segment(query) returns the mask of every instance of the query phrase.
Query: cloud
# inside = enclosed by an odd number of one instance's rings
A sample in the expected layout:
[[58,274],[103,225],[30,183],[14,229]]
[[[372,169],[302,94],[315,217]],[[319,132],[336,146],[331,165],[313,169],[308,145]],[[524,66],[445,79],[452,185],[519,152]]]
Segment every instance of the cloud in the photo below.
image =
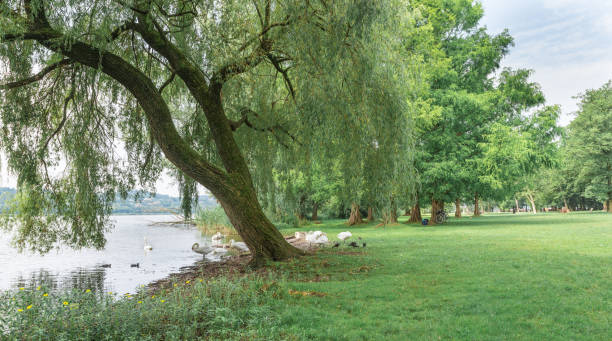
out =
[[612,77],[612,47],[609,43],[612,39],[612,0],[518,0],[514,1],[482,0],[485,11],[483,22],[491,32],[497,33],[508,27],[515,40],[515,46],[503,63],[514,68],[529,68],[535,70],[534,80],[540,82],[550,104],[561,104],[564,112],[562,123],[567,125],[573,115],[569,114],[577,109],[575,96],[590,88],[598,88]]

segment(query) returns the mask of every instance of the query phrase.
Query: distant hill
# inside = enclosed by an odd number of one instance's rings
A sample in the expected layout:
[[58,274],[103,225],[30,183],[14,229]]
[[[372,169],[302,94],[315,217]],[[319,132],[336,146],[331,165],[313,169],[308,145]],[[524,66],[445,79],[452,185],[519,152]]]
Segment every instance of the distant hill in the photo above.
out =
[[[172,213],[180,213],[180,198],[162,194],[156,194],[151,197],[142,198],[139,202],[134,200],[134,195],[132,192],[127,199],[123,200],[119,198],[113,203],[113,214],[149,214]],[[6,201],[12,199],[17,191],[12,188],[0,187],[0,207],[4,207]],[[214,197],[206,195],[200,195],[198,201],[199,206],[204,208],[209,207],[213,207],[218,205]]]

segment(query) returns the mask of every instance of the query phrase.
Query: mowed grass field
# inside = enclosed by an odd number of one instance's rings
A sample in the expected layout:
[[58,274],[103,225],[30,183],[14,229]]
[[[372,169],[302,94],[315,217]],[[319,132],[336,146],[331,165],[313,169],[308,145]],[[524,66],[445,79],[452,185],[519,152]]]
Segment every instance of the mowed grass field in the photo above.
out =
[[280,301],[274,310],[279,313],[286,338],[334,340],[612,340],[612,215],[599,213],[585,214],[550,214],[505,215],[452,219],[446,224],[433,227],[404,224],[375,228],[373,224],[348,228],[343,221],[328,221],[321,225],[311,225],[302,229],[321,229],[333,239],[341,231],[349,230],[368,244],[366,248],[354,249],[346,247],[321,251],[316,255],[276,266],[289,275],[287,287],[296,291],[324,293],[325,297],[291,295]]

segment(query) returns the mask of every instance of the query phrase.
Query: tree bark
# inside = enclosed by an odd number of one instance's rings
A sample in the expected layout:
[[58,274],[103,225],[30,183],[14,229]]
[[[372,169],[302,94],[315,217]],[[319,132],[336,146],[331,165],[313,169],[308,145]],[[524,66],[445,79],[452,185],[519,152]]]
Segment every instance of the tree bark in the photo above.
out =
[[318,210],[319,204],[315,202],[316,203],[313,203],[312,219],[313,221],[317,221],[318,219]]
[[348,221],[348,225],[351,226],[358,224],[362,224],[363,222],[359,208],[359,205],[355,203],[352,203],[350,216]]
[[430,225],[436,225],[436,213],[440,210],[444,210],[444,202],[437,200],[432,198],[432,207],[431,214],[429,222]]
[[461,206],[460,199],[456,199],[455,204],[456,208],[455,217],[457,218],[461,218]]
[[374,220],[373,211],[373,209],[370,205],[368,208],[368,215],[367,220],[370,221],[370,222]]
[[395,203],[395,201],[392,201],[390,209],[390,223],[392,224],[396,224],[398,223],[397,206]]
[[140,70],[119,56],[78,40],[72,39],[70,44],[64,44],[65,38],[61,32],[52,28],[45,15],[44,3],[39,3],[40,8],[36,12],[31,11],[30,1],[26,1],[26,9],[32,32],[28,37],[35,40],[48,49],[62,54],[72,60],[105,73],[123,86],[135,97],[145,114],[151,134],[168,160],[187,175],[210,190],[221,204],[232,223],[253,254],[251,265],[260,266],[268,259],[275,260],[282,260],[305,253],[286,242],[281,234],[267,218],[259,204],[246,161],[234,137],[231,122],[225,114],[222,103],[221,90],[226,79],[222,77],[209,81],[204,74],[181,50],[154,28],[152,16],[140,14],[138,22],[131,23],[131,28],[138,32],[150,47],[165,58],[185,84],[196,101],[203,109],[224,171],[206,161],[178,132],[168,105],[151,79]]
[[535,214],[537,213],[536,208],[535,201],[532,195],[531,194],[527,194],[527,197],[530,202],[532,209],[532,213]]
[[477,192],[476,191],[474,198],[474,212],[473,216],[476,217],[482,216],[481,215],[481,214],[479,206],[479,196]]
[[518,200],[515,198],[516,212],[517,213],[519,213],[520,212]]
[[410,219],[407,221],[410,223],[421,223],[422,219],[422,217],[419,202],[418,204],[418,200],[415,205],[412,207],[411,212]]

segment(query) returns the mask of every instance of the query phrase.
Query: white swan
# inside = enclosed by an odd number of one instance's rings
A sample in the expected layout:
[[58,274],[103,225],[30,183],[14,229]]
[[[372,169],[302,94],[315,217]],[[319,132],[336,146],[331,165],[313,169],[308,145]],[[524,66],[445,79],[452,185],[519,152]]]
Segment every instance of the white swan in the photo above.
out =
[[144,237],[144,249],[145,251],[149,251],[153,249],[153,248],[148,242],[146,237]]
[[213,251],[213,247],[207,246],[200,246],[199,243],[194,243],[192,246],[192,250],[197,253],[199,253],[205,255]]
[[312,244],[325,244],[329,242],[327,235],[324,232],[320,231],[315,231],[313,232],[311,231],[307,233],[305,237],[306,241]]
[[225,237],[224,235],[219,232],[218,232],[212,236],[211,239],[214,242],[218,242],[222,241]]
[[306,238],[306,234],[303,232],[295,232],[295,239],[304,239]]
[[231,238],[229,247],[235,249],[240,252],[250,252],[250,251],[246,243],[242,242],[236,242],[232,239]]
[[345,231],[347,232],[342,232],[337,235],[338,238],[343,241],[343,242],[353,236],[352,235],[349,231]]
[[228,250],[224,248],[214,248],[212,251],[205,255],[205,258],[210,261],[220,261],[222,257],[226,256],[228,252]]

